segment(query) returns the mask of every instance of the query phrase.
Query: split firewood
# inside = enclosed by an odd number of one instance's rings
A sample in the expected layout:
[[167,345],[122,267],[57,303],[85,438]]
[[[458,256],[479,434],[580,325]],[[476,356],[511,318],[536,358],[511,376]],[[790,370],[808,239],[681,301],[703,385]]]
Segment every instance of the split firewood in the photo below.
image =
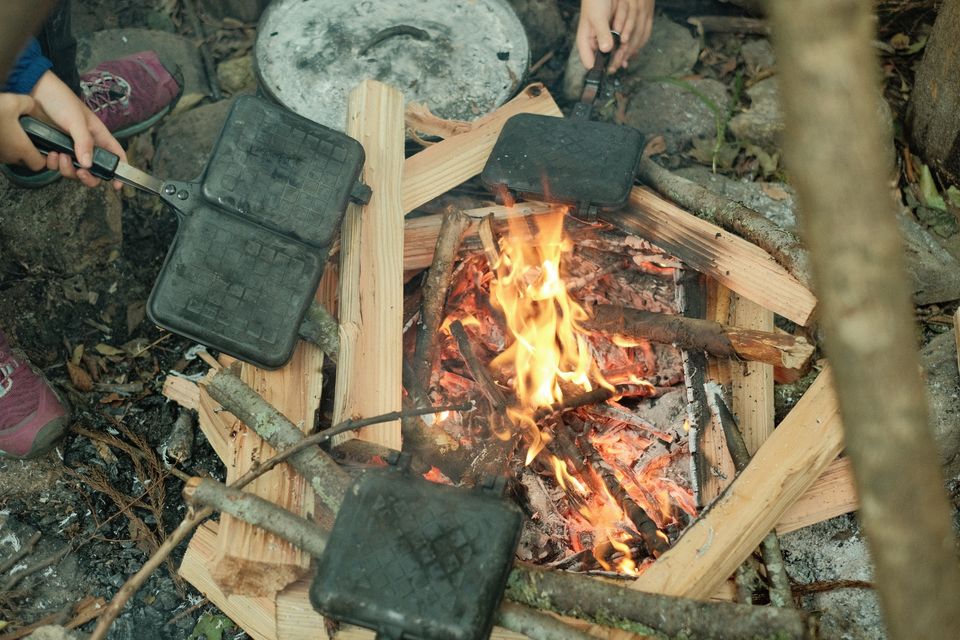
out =
[[[670,635],[714,639],[741,639],[761,637],[809,638],[816,619],[800,611],[717,602],[703,602],[636,591],[582,575],[543,570],[517,562],[508,577],[507,598],[534,608],[566,612],[594,618],[615,619],[641,624]],[[214,506],[219,505],[231,510],[235,517],[243,518],[281,537],[292,531],[291,543],[302,544],[307,551],[324,551],[328,534],[318,526],[282,510],[271,503],[255,498],[251,501],[212,479],[190,481],[184,493],[186,499],[196,505]],[[539,637],[582,637],[575,635],[544,635]],[[302,521],[293,526],[291,519]]]
[[[777,607],[787,607],[793,605],[790,581],[786,571],[778,535],[773,529],[762,540],[760,547],[768,581],[768,588],[771,604]],[[744,471],[752,458],[734,415],[726,405],[721,395],[722,391],[717,384],[709,395],[709,404],[716,414],[722,426],[728,449],[738,474]]]
[[794,234],[780,227],[754,210],[714,193],[695,183],[665,169],[650,158],[643,158],[639,168],[639,177],[647,184],[696,215],[753,243],[766,251],[803,285],[809,288],[811,281],[808,253]]
[[414,359],[414,371],[416,380],[425,387],[429,387],[429,382],[439,350],[439,332],[452,273],[464,232],[470,224],[470,220],[459,210],[444,215],[434,254],[434,258],[424,285]]
[[596,305],[592,319],[583,323],[586,328],[602,333],[677,345],[684,349],[699,349],[720,357],[735,358],[766,363],[790,369],[799,369],[805,367],[815,348],[802,337],[744,329],[707,320],[651,312],[613,305]]

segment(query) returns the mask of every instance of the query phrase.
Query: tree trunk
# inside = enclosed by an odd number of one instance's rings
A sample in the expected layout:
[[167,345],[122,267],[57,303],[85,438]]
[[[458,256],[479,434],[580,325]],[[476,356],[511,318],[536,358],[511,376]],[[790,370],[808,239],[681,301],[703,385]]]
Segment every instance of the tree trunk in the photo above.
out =
[[946,0],[940,9],[922,60],[918,69],[908,112],[908,124],[913,145],[928,164],[936,168],[944,180],[960,185],[960,74],[957,67],[960,62],[960,0]]
[[928,421],[903,251],[887,179],[889,166],[875,101],[880,90],[872,41],[875,36],[870,4],[859,0],[774,0],[768,5],[776,44],[786,121],[785,155],[798,194],[802,228],[810,249],[814,280],[818,287],[827,356],[834,367],[842,420],[862,504],[860,514],[876,567],[876,577],[883,613],[891,638],[954,638],[960,625],[960,575],[948,501]]

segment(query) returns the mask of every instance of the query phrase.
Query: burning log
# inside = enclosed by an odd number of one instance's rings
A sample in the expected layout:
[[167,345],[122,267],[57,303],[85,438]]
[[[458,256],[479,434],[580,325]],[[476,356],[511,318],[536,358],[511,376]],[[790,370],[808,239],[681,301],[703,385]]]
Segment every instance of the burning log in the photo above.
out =
[[686,349],[700,349],[717,356],[762,362],[791,369],[805,367],[815,348],[803,338],[789,335],[744,329],[707,320],[655,313],[612,305],[596,305],[593,319],[584,323],[585,327],[606,334],[615,334],[637,339],[645,339],[663,343],[672,343]]
[[469,219],[460,211],[455,211],[444,216],[436,246],[432,265],[424,285],[414,359],[414,368],[415,378],[425,387],[429,387],[429,383],[438,351],[438,340],[439,330],[443,317],[443,312],[454,264],[460,247],[463,235],[470,223]]
[[[600,618],[637,622],[668,634],[710,639],[749,638],[774,636],[799,639],[809,637],[815,619],[796,611],[724,603],[702,602],[635,591],[584,576],[541,570],[517,563],[508,578],[507,598],[538,609],[547,609]],[[213,480],[194,478],[184,488],[184,498],[192,504],[224,509],[293,543],[315,555],[323,553],[328,534],[316,525],[282,510],[271,503],[229,488]],[[558,628],[552,625],[562,623],[554,619],[550,622],[538,616],[522,616],[524,622],[520,625],[514,609],[509,604],[500,611],[499,624],[518,620],[515,630],[525,633],[533,632],[542,638],[587,638],[567,625]],[[536,628],[529,627],[531,619],[540,621]]]
[[648,157],[640,161],[639,175],[644,182],[677,203],[704,219],[753,243],[766,251],[804,286],[811,287],[809,255],[796,236],[792,233],[780,227],[756,211],[713,192],[664,168]]

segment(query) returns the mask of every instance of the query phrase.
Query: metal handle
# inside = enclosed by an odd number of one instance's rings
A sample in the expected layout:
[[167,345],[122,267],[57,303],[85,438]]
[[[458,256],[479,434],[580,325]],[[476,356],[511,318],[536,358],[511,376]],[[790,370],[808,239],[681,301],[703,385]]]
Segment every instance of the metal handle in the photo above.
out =
[[620,34],[615,31],[611,31],[614,41],[614,45],[610,52],[596,51],[594,65],[586,74],[580,101],[575,105],[570,117],[586,120],[590,118],[594,102],[600,91],[606,72],[607,62],[620,45]]
[[423,41],[428,40],[432,37],[427,31],[410,25],[396,25],[382,30],[373,35],[358,51],[358,55],[363,55],[375,46],[388,39],[399,36],[409,36],[416,40]]
[[[30,116],[22,116],[19,121],[21,126],[32,142],[42,154],[46,155],[51,152],[56,152],[67,155],[72,158],[75,167],[82,168],[75,156],[73,139],[65,133]],[[92,166],[88,169],[92,175],[105,180],[113,179],[120,159],[117,155],[103,148],[95,147],[92,159]]]

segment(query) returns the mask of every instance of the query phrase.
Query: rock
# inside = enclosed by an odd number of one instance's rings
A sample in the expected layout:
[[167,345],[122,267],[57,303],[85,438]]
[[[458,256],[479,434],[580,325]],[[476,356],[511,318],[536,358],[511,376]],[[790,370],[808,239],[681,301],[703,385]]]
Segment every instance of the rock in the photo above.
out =
[[146,50],[154,50],[169,71],[182,82],[184,95],[196,94],[209,95],[209,85],[198,48],[195,43],[187,38],[176,34],[146,29],[129,28],[100,31],[78,38],[77,57],[77,65],[79,69],[86,70],[94,67],[102,61],[113,59]]
[[27,637],[33,640],[83,640],[86,636],[78,632],[72,631],[60,626],[47,625],[37,629]]
[[688,27],[678,24],[663,16],[657,16],[654,21],[652,33],[649,41],[634,59],[630,60],[628,67],[624,72],[628,79],[642,81],[657,77],[680,77],[690,74],[699,57],[701,44]]
[[728,124],[729,129],[738,141],[757,145],[766,149],[777,148],[779,144],[779,138],[784,128],[784,122],[779,103],[779,94],[777,80],[774,76],[763,80],[749,88],[746,92],[751,102],[750,109],[733,117]]
[[572,48],[568,57],[563,79],[563,96],[570,101],[579,101],[584,87],[585,78],[587,71],[582,62],[575,44]]
[[960,374],[958,370],[956,339],[952,330],[933,337],[921,351],[921,360],[926,379],[930,410],[930,422],[941,459],[948,477],[952,478],[960,475]]
[[715,173],[703,166],[694,166],[676,170],[675,173],[701,185],[711,191],[740,203],[760,213],[781,227],[792,231],[796,231],[796,212],[795,193],[792,187],[782,182],[757,182],[732,179],[724,175]]
[[[838,517],[782,536],[781,541],[787,571],[793,583],[806,584],[820,581],[843,580],[872,581],[872,566],[866,543],[859,530],[855,517],[851,515]],[[880,615],[879,600],[874,589],[847,588],[832,590],[803,597],[802,607],[809,611],[813,610],[822,612],[820,631],[822,640],[882,640],[886,637]]]
[[626,122],[648,136],[663,135],[669,152],[677,153],[695,137],[716,136],[716,117],[714,112],[697,93],[707,97],[722,110],[727,108],[729,97],[726,86],[717,80],[709,79],[686,81],[690,88],[669,82],[652,81],[638,85],[632,93],[625,115]]
[[741,48],[741,53],[747,66],[747,70],[751,75],[755,75],[760,72],[772,70],[775,66],[775,54],[769,40],[765,38],[760,38],[746,41]]
[[561,43],[568,31],[568,27],[561,14],[557,0],[508,0],[525,28],[530,46],[532,64]]
[[120,198],[111,187],[104,185],[94,189],[86,188],[78,182],[65,179],[39,189],[20,189],[0,179],[0,251],[19,262],[63,273],[74,274],[107,264],[116,254],[122,243],[121,216],[122,209]]
[[175,114],[167,119],[157,134],[158,143],[153,161],[153,170],[156,175],[165,179],[182,180],[193,180],[202,173],[233,101],[224,100],[214,103],[201,106],[180,114]]
[[897,217],[904,240],[907,268],[912,284],[914,304],[924,305],[953,300],[960,298],[960,262],[936,242],[934,238],[914,220],[907,210]]
[[244,56],[224,61],[217,66],[217,80],[222,90],[228,94],[235,94],[256,89],[257,83],[253,69],[253,56],[249,54]]

